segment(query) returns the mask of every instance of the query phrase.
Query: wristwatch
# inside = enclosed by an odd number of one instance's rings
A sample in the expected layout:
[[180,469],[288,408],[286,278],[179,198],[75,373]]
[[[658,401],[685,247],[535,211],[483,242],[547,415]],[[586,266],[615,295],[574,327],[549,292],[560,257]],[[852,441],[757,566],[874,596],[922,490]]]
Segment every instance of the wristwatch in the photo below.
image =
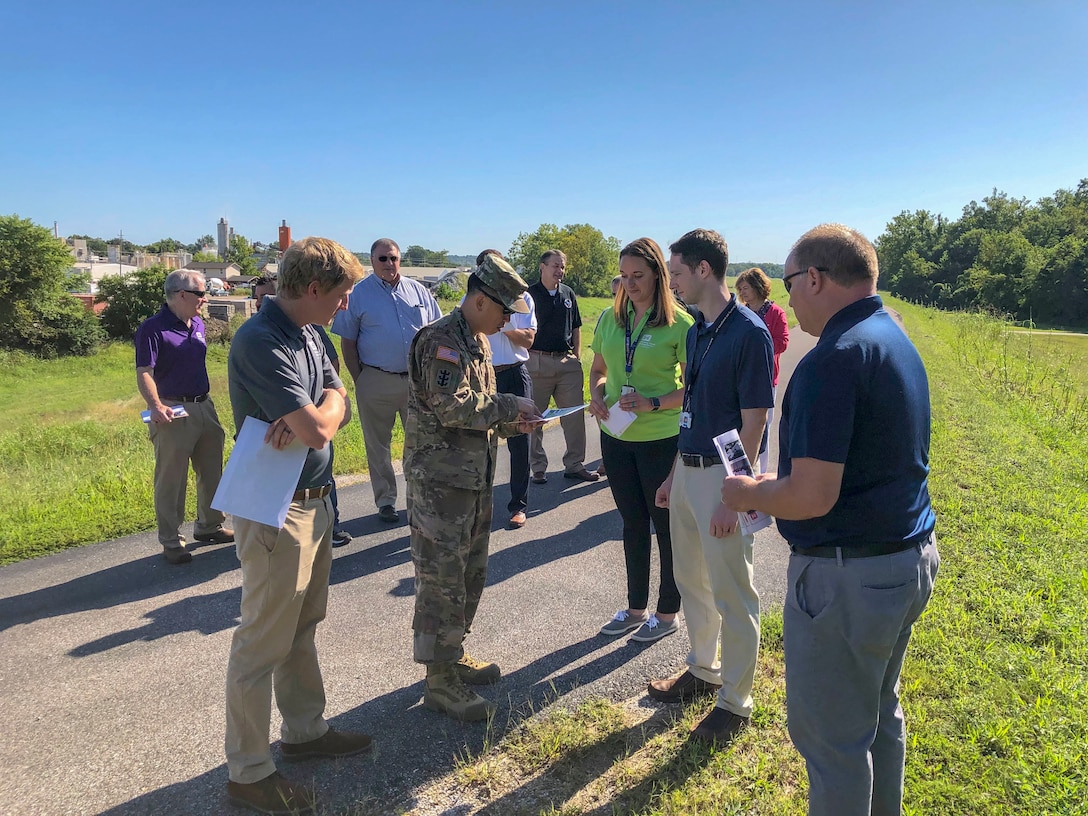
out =
[[659,398],[655,397],[651,397],[650,401],[652,405],[652,411],[657,412],[661,407]]

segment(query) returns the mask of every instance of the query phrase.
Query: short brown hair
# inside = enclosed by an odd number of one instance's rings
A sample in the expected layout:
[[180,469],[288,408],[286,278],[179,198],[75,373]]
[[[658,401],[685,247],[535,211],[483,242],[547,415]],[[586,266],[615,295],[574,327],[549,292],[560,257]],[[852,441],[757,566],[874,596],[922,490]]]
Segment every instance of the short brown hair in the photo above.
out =
[[829,279],[842,286],[850,286],[865,281],[870,281],[875,285],[879,272],[877,254],[871,242],[859,232],[844,225],[831,223],[820,225],[808,231],[795,242],[789,253],[800,271],[813,267],[822,268]]
[[341,245],[329,239],[311,236],[294,243],[286,250],[279,264],[277,294],[288,299],[301,297],[312,282],[316,281],[322,292],[328,292],[346,278],[356,282],[364,278],[365,270],[358,258]]
[[397,242],[392,239],[386,238],[380,238],[372,243],[370,254],[373,255],[379,246],[387,245],[396,248],[397,252],[401,252],[399,245]]
[[703,261],[707,262],[715,278],[720,281],[724,280],[728,264],[728,247],[724,238],[716,231],[704,229],[694,229],[685,234],[670,245],[669,249],[671,253],[680,256],[683,264],[693,270]]
[[736,285],[738,288],[741,283],[747,283],[756,293],[760,298],[765,300],[770,296],[771,286],[770,280],[763,270],[758,267],[752,267],[742,272],[737,276]]
[[549,249],[541,255],[539,263],[544,264],[548,262],[553,256],[558,256],[563,261],[564,265],[567,263],[567,256],[563,251],[556,249]]
[[[655,301],[652,319],[645,325],[652,327],[671,325],[675,322],[676,303],[674,295],[671,289],[669,269],[660,246],[652,238],[644,237],[627,244],[621,251],[619,257],[635,257],[645,261],[655,275],[656,281]],[[613,313],[618,325],[623,325],[626,319],[629,297],[625,288],[621,287],[614,302]]]

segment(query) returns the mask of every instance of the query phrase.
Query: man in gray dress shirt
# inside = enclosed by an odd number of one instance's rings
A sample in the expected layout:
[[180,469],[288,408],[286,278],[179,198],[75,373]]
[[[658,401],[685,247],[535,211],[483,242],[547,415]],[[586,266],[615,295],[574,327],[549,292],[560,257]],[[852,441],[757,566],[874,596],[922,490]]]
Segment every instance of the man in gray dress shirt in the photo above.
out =
[[408,399],[408,350],[418,330],[443,316],[436,301],[425,285],[400,275],[400,248],[393,239],[381,238],[372,245],[371,258],[374,274],[363,279],[352,292],[347,310],[337,313],[332,326],[333,333],[341,337],[341,358],[355,385],[358,411],[362,428],[374,499],[381,521],[396,523],[401,519],[396,509],[397,488],[390,450],[393,429],[398,413],[403,426],[406,420]]

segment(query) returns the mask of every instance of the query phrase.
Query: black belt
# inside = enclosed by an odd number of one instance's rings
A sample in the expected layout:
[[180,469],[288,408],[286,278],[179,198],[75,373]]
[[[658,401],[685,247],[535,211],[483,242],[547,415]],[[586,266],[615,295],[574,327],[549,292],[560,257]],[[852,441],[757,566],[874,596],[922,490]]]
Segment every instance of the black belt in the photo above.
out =
[[689,454],[681,453],[680,458],[683,464],[690,467],[708,468],[714,466],[723,464],[721,458],[717,456],[703,456],[696,454]]
[[296,490],[293,495],[292,501],[299,502],[303,502],[314,499],[323,498],[331,492],[333,486],[331,483],[320,487],[314,487]]
[[380,372],[395,376],[406,377],[408,372],[394,372],[375,366],[363,363],[362,365],[369,368],[380,371]]
[[166,402],[199,403],[206,401],[210,395],[207,391],[203,394],[194,396],[160,396],[160,401],[165,403]]
[[561,358],[569,355],[573,353],[572,351],[546,351],[535,349],[530,349],[530,352],[540,355]]
[[920,541],[875,543],[847,546],[820,545],[809,547],[798,547],[790,544],[791,552],[796,555],[820,558],[868,558],[889,555],[905,551],[919,546],[927,541],[928,537]]
[[502,364],[493,366],[496,373],[511,369],[521,365],[523,365],[523,361],[519,361],[509,364]]

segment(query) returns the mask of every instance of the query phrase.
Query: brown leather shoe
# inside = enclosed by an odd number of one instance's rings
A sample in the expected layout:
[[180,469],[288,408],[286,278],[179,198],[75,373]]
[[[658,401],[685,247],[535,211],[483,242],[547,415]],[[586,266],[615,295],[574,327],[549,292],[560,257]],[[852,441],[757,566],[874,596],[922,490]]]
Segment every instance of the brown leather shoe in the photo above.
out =
[[322,737],[303,743],[286,743],[281,741],[280,746],[285,760],[293,762],[317,757],[335,758],[346,757],[365,752],[372,747],[372,739],[369,735],[357,732],[339,732],[330,727]]
[[229,528],[222,527],[209,533],[199,534],[194,534],[194,540],[198,542],[214,544],[222,544],[231,543],[235,541],[234,531]]
[[705,681],[692,674],[688,669],[679,675],[649,682],[647,691],[650,697],[663,703],[673,703],[688,702],[702,696],[714,694],[720,689],[721,685]]
[[186,564],[192,562],[192,554],[183,546],[177,547],[163,547],[163,557],[172,565]]
[[547,474],[544,472],[537,472],[532,475],[531,480],[534,484],[546,484],[548,480]]
[[689,739],[716,747],[724,747],[730,744],[749,724],[749,718],[738,715],[723,708],[715,707],[699,724],[692,729]]
[[589,471],[584,468],[580,470],[569,472],[564,472],[564,478],[583,481],[586,482],[594,482],[598,481],[600,477],[597,471]]
[[277,772],[273,774],[255,783],[246,784],[229,781],[227,787],[228,797],[231,803],[265,814],[288,814],[313,813],[314,799],[308,791],[292,784]]
[[512,529],[518,529],[524,526],[527,520],[526,514],[522,511],[518,511],[511,516],[509,523],[509,527]]

